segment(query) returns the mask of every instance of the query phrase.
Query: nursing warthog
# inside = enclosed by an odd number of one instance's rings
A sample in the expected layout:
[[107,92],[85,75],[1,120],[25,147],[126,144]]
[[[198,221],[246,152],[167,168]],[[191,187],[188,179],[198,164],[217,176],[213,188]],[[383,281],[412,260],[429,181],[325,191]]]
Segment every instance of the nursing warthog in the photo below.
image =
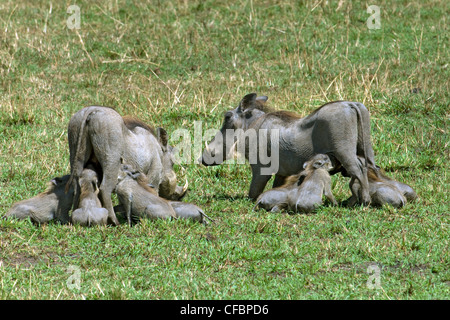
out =
[[[369,168],[368,173],[368,178],[370,190],[371,201],[371,205],[377,207],[381,207],[384,205],[390,205],[393,207],[398,208],[403,207],[407,203],[407,199],[403,193],[402,190],[397,187],[398,186],[391,182],[397,182],[393,180],[385,180],[376,172],[371,168]],[[355,199],[353,195],[348,200],[348,205],[351,206],[355,204]],[[355,181],[354,187],[359,189],[359,183]]]
[[24,219],[29,217],[34,223],[46,223],[56,218],[59,222],[66,223],[69,221],[69,212],[72,206],[74,189],[71,187],[65,192],[66,185],[69,179],[69,175],[64,175],[66,176],[53,178],[48,184],[46,191],[39,194],[32,198],[15,203],[11,208],[6,215],[6,217],[14,217],[18,219]]
[[319,206],[323,204],[322,200],[323,194],[334,205],[338,205],[331,191],[331,179],[328,172],[332,169],[332,165],[328,156],[323,154],[318,154],[304,164],[304,169],[299,174],[288,177],[284,185],[280,187],[273,188],[262,193],[258,198],[255,207],[261,207],[269,211],[276,212],[284,209],[288,209],[295,212],[302,212],[306,213],[313,212]]
[[[266,106],[267,96],[258,97],[253,93],[247,95],[242,99],[237,108],[226,112],[222,127],[204,151],[200,160],[205,166],[218,165],[231,158],[233,148],[242,146],[241,151],[252,167],[252,178],[249,194],[250,198],[255,199],[261,194],[272,174],[276,175],[274,183],[274,187],[282,185],[285,178],[301,171],[304,163],[316,154],[326,154],[330,157],[334,168],[330,174],[340,172],[351,177],[350,188],[360,203],[367,205],[370,201],[369,189],[367,177],[367,167],[375,168],[374,154],[370,139],[370,114],[364,105],[358,102],[338,101],[325,104],[303,119],[294,113],[286,111],[272,111]],[[355,179],[360,183],[361,188],[357,190],[353,186]],[[367,166],[358,160],[358,155],[366,159]],[[266,140],[261,133],[266,132]]]
[[124,210],[130,228],[133,222],[138,222],[141,218],[156,219],[165,219],[176,218],[176,214],[173,208],[166,199],[159,197],[155,189],[149,186],[149,182],[148,177],[144,174],[135,170],[132,166],[124,164],[120,169],[118,178],[118,182],[115,188],[115,191]]
[[116,111],[111,108],[99,106],[90,106],[82,109],[73,115],[68,126],[68,137],[70,153],[71,178],[68,184],[75,188],[74,208],[78,207],[79,195],[79,186],[77,182],[83,170],[88,163],[94,165],[101,178],[99,197],[103,205],[108,211],[108,220],[117,226],[119,223],[113,209],[111,195],[117,183],[119,171],[122,161],[131,165],[148,176],[150,182],[163,198],[174,200],[180,199],[186,191],[187,186],[183,187],[177,186],[176,174],[173,169],[173,158],[172,147],[168,145],[168,134],[164,129],[158,128],[155,133],[153,129],[144,123],[134,118],[120,116]]
[[[371,205],[380,207],[386,204],[399,208],[405,205],[409,201],[415,201],[418,197],[418,196],[412,187],[407,184],[400,182],[389,177],[383,172],[385,171],[377,166],[377,171],[370,167],[368,170],[368,180],[370,189],[371,201]],[[357,202],[355,197],[353,195],[347,200],[350,207]],[[356,191],[359,187],[359,183],[355,181],[354,188]],[[360,162],[364,163],[365,159],[359,158]]]
[[83,171],[79,181],[81,191],[80,198],[80,207],[73,211],[71,218],[73,224],[78,224],[84,226],[107,225],[108,211],[102,207],[98,195],[99,191],[98,186],[98,174],[89,166],[83,170]]
[[324,195],[332,204],[337,206],[337,203],[331,191],[331,179],[329,173],[329,171],[333,168],[330,160],[328,156],[323,154],[318,154],[304,164],[305,169],[301,174],[302,181],[296,193],[291,193],[288,202],[290,208],[297,212],[309,213],[315,211],[315,209],[323,203],[322,199]]

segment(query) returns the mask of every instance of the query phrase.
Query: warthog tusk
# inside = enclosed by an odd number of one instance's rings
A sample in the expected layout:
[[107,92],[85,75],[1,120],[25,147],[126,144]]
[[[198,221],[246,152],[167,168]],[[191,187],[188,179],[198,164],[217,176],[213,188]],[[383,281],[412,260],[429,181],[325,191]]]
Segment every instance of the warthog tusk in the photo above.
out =
[[227,159],[236,159],[239,155],[238,151],[237,150],[237,146],[239,142],[239,140],[237,140],[231,147],[227,155]]
[[210,150],[209,145],[205,140],[205,150],[210,154],[211,153]]
[[188,188],[188,181],[186,178],[186,181],[185,186],[184,184],[182,191],[183,189],[183,195],[185,193]]

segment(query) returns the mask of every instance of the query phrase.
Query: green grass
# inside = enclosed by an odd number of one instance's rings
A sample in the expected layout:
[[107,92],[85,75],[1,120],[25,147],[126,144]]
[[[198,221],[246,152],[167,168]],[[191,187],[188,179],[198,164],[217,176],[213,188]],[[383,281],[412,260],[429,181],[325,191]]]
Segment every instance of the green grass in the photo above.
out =
[[[450,295],[448,137],[449,101],[449,35],[447,17],[449,6],[446,1],[378,1],[381,11],[381,30],[368,30],[366,4],[326,1],[73,1],[81,8],[81,29],[72,31],[66,27],[67,7],[63,4],[45,1],[2,1],[0,7],[0,215],[4,215],[14,203],[43,191],[48,180],[70,172],[66,125],[73,113],[85,106],[94,104],[113,106],[123,115],[129,114],[173,132],[180,127],[194,131],[194,121],[203,121],[203,130],[220,127],[224,111],[233,108],[245,94],[252,92],[267,95],[272,106],[306,115],[324,102],[343,99],[363,102],[371,112],[372,140],[377,162],[392,177],[411,185],[419,195],[419,200],[401,209],[322,207],[316,214],[300,215],[275,214],[252,210],[254,204],[246,198],[251,178],[249,165],[231,165],[204,167],[192,164],[176,170],[190,181],[190,190],[185,200],[200,205],[217,223],[205,226],[184,221],[147,221],[135,226],[83,228],[52,223],[45,226],[35,226],[28,221],[0,220],[0,299],[448,299]],[[350,196],[347,177],[333,176],[333,193],[339,202]],[[381,289],[369,289],[367,267],[377,264],[381,272]],[[68,287],[70,265],[79,269],[80,289]]]

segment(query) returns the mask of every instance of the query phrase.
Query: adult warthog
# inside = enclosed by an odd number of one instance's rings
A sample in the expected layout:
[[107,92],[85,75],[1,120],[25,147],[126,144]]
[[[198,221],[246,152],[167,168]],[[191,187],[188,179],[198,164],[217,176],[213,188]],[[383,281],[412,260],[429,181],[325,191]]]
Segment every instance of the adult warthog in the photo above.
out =
[[177,186],[177,179],[173,167],[173,158],[172,147],[168,145],[168,133],[160,127],[156,130],[139,120],[131,117],[121,117],[113,108],[98,106],[90,106],[82,109],[73,115],[68,126],[68,136],[70,155],[71,177],[67,185],[72,185],[75,189],[74,208],[77,208],[80,194],[78,180],[84,168],[89,164],[94,165],[101,178],[99,197],[103,205],[108,211],[108,222],[118,225],[119,223],[113,209],[111,195],[117,183],[119,171],[122,161],[132,165],[138,170],[146,174],[149,178],[149,182],[158,191],[160,196],[170,200],[178,200],[186,193],[187,185],[183,187]]
[[[271,176],[275,174],[274,187],[282,185],[286,177],[296,174],[302,170],[304,163],[315,155],[320,153],[329,155],[334,167],[330,174],[340,172],[351,177],[350,187],[359,202],[366,205],[370,202],[369,188],[367,177],[367,167],[375,168],[374,154],[370,139],[370,114],[364,105],[358,102],[338,101],[325,104],[306,117],[302,118],[294,113],[286,111],[273,111],[266,106],[267,96],[258,97],[254,92],[245,96],[240,102],[238,107],[226,112],[222,127],[203,152],[200,162],[207,166],[218,165],[234,156],[233,148],[237,148],[243,153],[250,164],[252,169],[252,178],[249,194],[250,198],[255,199],[261,194]],[[360,182],[361,189],[352,188],[355,179]],[[358,159],[358,155],[366,160],[367,166]]]

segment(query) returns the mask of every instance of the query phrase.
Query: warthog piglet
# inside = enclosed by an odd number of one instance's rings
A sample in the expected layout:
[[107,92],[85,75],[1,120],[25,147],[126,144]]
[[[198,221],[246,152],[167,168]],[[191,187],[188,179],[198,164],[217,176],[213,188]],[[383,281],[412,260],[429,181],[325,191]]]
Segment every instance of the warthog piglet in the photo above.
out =
[[107,224],[108,210],[102,207],[101,203],[98,197],[99,190],[98,185],[98,177],[96,172],[89,168],[85,168],[82,172],[79,182],[81,191],[80,198],[80,206],[72,212],[72,223],[84,226],[105,225]]
[[296,211],[306,213],[312,212],[323,203],[323,194],[334,205],[338,205],[331,191],[331,178],[328,171],[334,169],[328,156],[324,154],[318,154],[304,164],[304,170],[299,177],[303,179],[296,192],[291,193],[288,200],[290,209]]
[[145,174],[135,171],[130,165],[122,165],[119,175],[117,184],[115,188],[115,193],[118,195],[119,201],[122,204],[126,214],[128,224],[131,226],[133,222],[140,220],[140,218],[161,219],[176,218],[176,213],[170,204],[164,199],[159,197],[156,193],[155,189],[148,186],[148,179]]
[[23,200],[14,204],[5,216],[8,217],[14,217],[20,219],[30,218],[35,223],[45,223],[56,218],[63,223],[67,223],[69,220],[69,212],[71,208],[73,199],[73,188],[69,188],[67,193],[65,193],[65,186],[70,176],[67,175],[62,177],[56,177],[49,182],[47,190],[30,199]]

